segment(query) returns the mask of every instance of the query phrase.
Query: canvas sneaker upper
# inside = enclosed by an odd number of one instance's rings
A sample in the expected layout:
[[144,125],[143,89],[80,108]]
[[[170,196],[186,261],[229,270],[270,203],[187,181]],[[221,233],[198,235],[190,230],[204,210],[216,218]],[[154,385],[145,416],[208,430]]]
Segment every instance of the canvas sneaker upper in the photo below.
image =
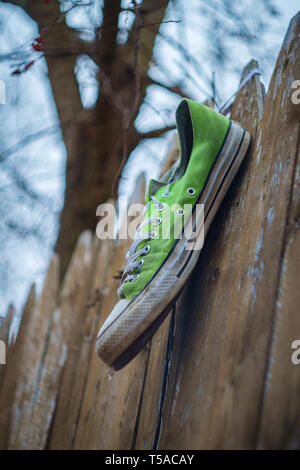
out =
[[188,99],[183,99],[176,110],[176,120],[180,151],[180,158],[167,174],[159,180],[150,180],[146,198],[146,208],[143,221],[138,230],[134,241],[127,255],[127,266],[124,271],[121,285],[119,291],[120,297],[132,300],[141,292],[161,267],[174,246],[190,213],[199,199],[214,163],[221,149],[229,128],[229,119],[208,107]]

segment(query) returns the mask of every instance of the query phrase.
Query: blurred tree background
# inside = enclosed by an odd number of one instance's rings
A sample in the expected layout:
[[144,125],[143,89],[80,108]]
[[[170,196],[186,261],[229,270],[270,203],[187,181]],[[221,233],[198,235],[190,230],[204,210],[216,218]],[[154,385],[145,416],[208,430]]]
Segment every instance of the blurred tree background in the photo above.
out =
[[138,0],[17,0],[0,3],[1,20],[0,75],[6,86],[6,105],[0,105],[1,126],[0,155],[1,230],[0,235],[0,314],[4,315],[9,299],[19,306],[30,283],[43,277],[50,255],[54,249],[61,255],[62,276],[66,269],[79,234],[86,228],[96,229],[96,207],[118,193],[127,194],[134,186],[134,176],[142,170],[157,177],[157,163],[164,154],[174,128],[174,112],[179,99],[184,95],[200,101],[213,98],[218,108],[236,90],[242,69],[251,57],[258,58],[266,86],[289,19],[297,10],[295,1],[287,0],[284,12],[281,2],[274,0],[211,0]]

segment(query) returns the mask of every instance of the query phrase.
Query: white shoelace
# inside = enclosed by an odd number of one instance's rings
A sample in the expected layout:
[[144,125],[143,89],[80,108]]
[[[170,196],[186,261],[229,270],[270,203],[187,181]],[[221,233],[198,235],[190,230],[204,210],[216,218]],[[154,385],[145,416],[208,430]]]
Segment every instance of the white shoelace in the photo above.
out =
[[[121,280],[121,284],[118,290],[118,295],[121,296],[122,289],[125,283],[130,282],[135,280],[139,275],[140,270],[143,264],[142,260],[137,261],[137,258],[148,253],[150,248],[148,245],[137,251],[136,250],[138,246],[142,241],[149,240],[153,240],[153,232],[142,233],[143,228],[148,225],[157,225],[158,217],[150,217],[144,220],[139,226],[136,231],[135,237],[133,242],[129,250],[126,255],[127,264],[123,272]],[[174,174],[176,170],[176,164],[167,183],[166,188],[162,196],[166,197],[170,195],[170,186],[174,178]],[[164,209],[166,205],[161,202],[153,195],[151,198],[155,206],[156,210],[160,211]],[[145,207],[144,214],[146,213],[149,207],[150,201]],[[130,273],[134,270],[138,270],[139,271],[135,274]]]
[[[137,258],[148,253],[150,249],[146,246],[141,249],[137,251],[136,250],[138,246],[142,241],[149,240],[153,239],[153,232],[142,233],[142,229],[149,224],[153,224],[157,223],[158,217],[149,217],[142,222],[137,229],[134,240],[129,250],[126,255],[127,263],[122,275],[122,282],[118,290],[118,295],[120,296],[123,286],[126,283],[134,280],[138,277],[138,273],[134,274],[127,274],[137,269],[139,273],[143,263],[141,260],[137,261]],[[150,196],[155,205],[156,209],[161,210],[163,204],[154,196]],[[150,204],[148,203],[145,208],[144,214],[146,213]]]

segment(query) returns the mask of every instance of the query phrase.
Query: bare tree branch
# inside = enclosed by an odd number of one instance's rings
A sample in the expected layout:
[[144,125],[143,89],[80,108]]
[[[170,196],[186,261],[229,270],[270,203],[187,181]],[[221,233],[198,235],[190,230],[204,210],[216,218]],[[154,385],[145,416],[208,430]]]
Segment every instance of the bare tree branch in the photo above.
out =
[[138,135],[140,139],[149,139],[161,137],[163,134],[169,131],[176,129],[176,125],[170,125],[159,129],[157,129],[144,133],[139,133]]
[[181,84],[175,85],[168,85],[158,81],[150,77],[148,77],[149,85],[156,85],[162,87],[168,91],[176,94],[184,98],[189,98],[188,94],[181,89]]
[[18,141],[17,143],[10,147],[5,149],[0,149],[0,162],[4,162],[6,160],[12,155],[19,151],[19,150],[41,138],[51,135],[60,131],[60,127],[59,124],[55,124],[55,125],[47,127],[31,134]]

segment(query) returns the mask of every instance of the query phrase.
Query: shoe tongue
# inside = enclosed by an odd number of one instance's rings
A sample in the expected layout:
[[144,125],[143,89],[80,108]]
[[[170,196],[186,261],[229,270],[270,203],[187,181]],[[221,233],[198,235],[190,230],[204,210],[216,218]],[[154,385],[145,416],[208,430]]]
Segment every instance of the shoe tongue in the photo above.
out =
[[183,99],[178,106],[176,112],[176,120],[180,150],[180,163],[176,172],[175,178],[180,178],[186,170],[192,150],[193,144],[193,128],[191,112],[189,102],[191,100]]
[[161,180],[151,179],[149,182],[146,197],[146,204],[150,201],[151,197],[152,196],[156,194],[159,189],[167,184],[166,182]]
[[176,167],[178,166],[178,159],[161,177],[160,179],[150,179],[148,186],[146,197],[146,203],[148,203],[152,195],[155,195],[160,188],[166,186],[170,178],[174,172]]
[[147,193],[146,202],[148,202],[151,196],[156,194],[156,193],[161,187],[165,185],[165,183],[160,180],[152,179],[149,182],[148,189]]
[[152,195],[155,195],[159,189],[167,184],[169,178],[173,172],[175,165],[177,168],[173,176],[175,181],[179,179],[184,173],[187,167],[193,144],[193,133],[192,120],[188,100],[185,99],[180,102],[176,111],[176,121],[178,134],[178,138],[180,150],[180,157],[170,169],[159,179],[151,179],[149,182],[146,198],[146,203],[148,203]]

